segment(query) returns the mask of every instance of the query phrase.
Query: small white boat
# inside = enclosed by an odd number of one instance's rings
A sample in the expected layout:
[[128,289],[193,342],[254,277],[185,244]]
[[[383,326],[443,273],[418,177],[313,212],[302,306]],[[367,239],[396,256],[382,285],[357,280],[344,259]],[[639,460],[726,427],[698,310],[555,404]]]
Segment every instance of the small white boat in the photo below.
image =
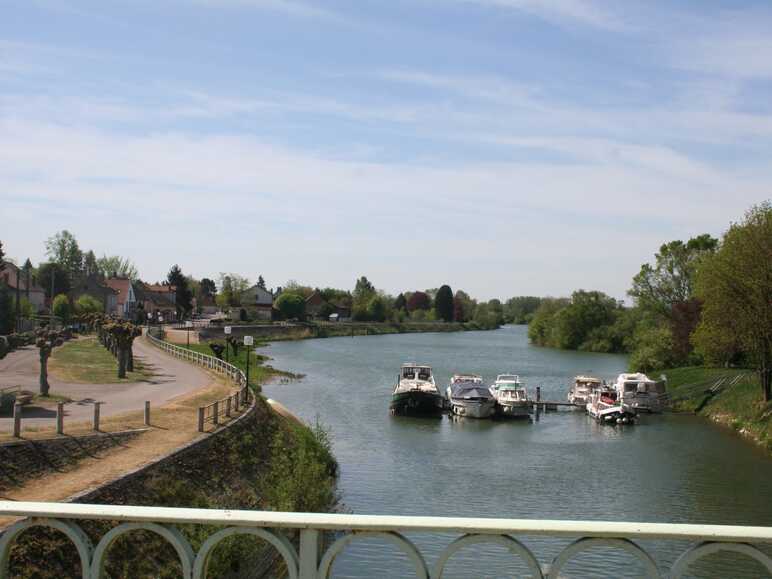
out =
[[601,423],[608,424],[630,424],[634,423],[636,416],[635,411],[623,405],[618,399],[616,390],[605,388],[603,389],[598,389],[592,392],[586,406],[587,413]]
[[405,363],[401,368],[395,388],[392,395],[390,410],[392,414],[417,415],[440,415],[445,407],[445,399],[439,391],[436,386],[431,367],[426,365],[420,365],[413,363]]
[[601,379],[589,376],[579,375],[574,378],[574,382],[569,391],[567,398],[569,403],[584,406],[589,400],[590,394],[594,391],[603,387],[604,383]]
[[533,410],[532,402],[528,400],[527,391],[524,385],[520,380],[519,376],[514,374],[502,374],[497,377],[495,382],[489,389],[496,402],[496,406],[497,414],[504,417],[510,417],[514,418],[523,417],[529,417]]
[[662,411],[666,400],[666,396],[664,383],[652,380],[642,373],[624,373],[619,375],[614,385],[618,397],[621,403],[637,412],[657,413]]
[[495,412],[495,400],[489,390],[484,385],[481,376],[474,374],[457,374],[452,377],[446,392],[452,414],[459,416],[474,418],[489,418]]

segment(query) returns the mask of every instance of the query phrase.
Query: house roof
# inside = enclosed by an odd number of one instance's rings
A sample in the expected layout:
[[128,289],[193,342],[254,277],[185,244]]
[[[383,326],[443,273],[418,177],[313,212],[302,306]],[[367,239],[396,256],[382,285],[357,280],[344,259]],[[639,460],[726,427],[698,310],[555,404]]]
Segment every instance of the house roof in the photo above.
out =
[[261,305],[268,306],[272,305],[274,296],[271,292],[256,285],[254,285],[241,293],[243,304],[245,297],[249,299],[250,303],[244,305]]
[[172,285],[158,284],[144,284],[144,290],[160,293],[176,293],[176,286]]

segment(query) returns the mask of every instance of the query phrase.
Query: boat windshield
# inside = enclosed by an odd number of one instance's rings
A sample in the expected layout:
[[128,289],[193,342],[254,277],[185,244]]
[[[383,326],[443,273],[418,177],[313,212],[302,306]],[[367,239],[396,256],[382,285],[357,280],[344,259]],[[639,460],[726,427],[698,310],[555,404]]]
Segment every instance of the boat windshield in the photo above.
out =
[[414,380],[416,379],[421,380],[429,380],[431,377],[431,368],[429,367],[406,366],[402,368],[401,375],[403,379]]

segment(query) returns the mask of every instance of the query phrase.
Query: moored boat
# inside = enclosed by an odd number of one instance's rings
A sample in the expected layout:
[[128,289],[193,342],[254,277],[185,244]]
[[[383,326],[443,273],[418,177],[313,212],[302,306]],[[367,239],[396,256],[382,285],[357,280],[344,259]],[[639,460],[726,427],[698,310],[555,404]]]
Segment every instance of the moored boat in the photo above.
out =
[[574,382],[569,391],[567,398],[569,403],[578,405],[584,407],[587,403],[592,392],[603,387],[604,383],[601,379],[591,376],[579,375],[574,378]]
[[653,413],[662,411],[666,397],[664,384],[650,379],[645,373],[624,373],[619,375],[614,385],[618,397],[621,403],[637,412]]
[[445,407],[445,400],[436,386],[431,367],[426,365],[420,365],[413,363],[402,364],[396,385],[393,392],[390,404],[390,410],[391,414],[410,415],[440,415]]
[[474,418],[490,418],[495,411],[495,400],[488,388],[484,386],[481,376],[474,374],[457,374],[452,377],[446,393],[452,415]]
[[497,377],[495,382],[489,389],[496,402],[496,414],[503,417],[520,418],[524,418],[529,417],[533,410],[532,402],[528,400],[527,391],[519,376],[514,374],[502,374]]
[[601,423],[608,424],[633,424],[637,416],[635,411],[623,405],[618,399],[617,393],[614,389],[602,388],[592,392],[586,405],[587,413]]

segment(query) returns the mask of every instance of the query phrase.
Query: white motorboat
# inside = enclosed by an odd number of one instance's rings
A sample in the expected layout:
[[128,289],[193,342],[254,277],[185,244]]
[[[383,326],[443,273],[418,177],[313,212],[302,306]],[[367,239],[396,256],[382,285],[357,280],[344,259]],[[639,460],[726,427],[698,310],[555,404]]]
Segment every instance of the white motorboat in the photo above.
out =
[[595,390],[603,387],[604,383],[601,379],[594,377],[582,375],[574,377],[574,382],[569,391],[567,399],[569,403],[579,405],[584,407],[589,400],[590,394]]
[[586,405],[587,413],[601,423],[608,424],[633,424],[637,416],[635,411],[624,405],[619,401],[616,390],[605,388],[601,388],[592,392]]
[[665,404],[666,396],[664,383],[652,380],[642,373],[624,373],[619,375],[614,385],[618,397],[621,403],[637,412],[646,412],[650,413],[661,412]]
[[489,389],[496,402],[496,406],[497,414],[504,417],[510,417],[514,418],[523,417],[529,417],[533,410],[533,405],[528,399],[526,387],[521,381],[518,375],[512,374],[502,374],[497,377],[495,382]]
[[445,399],[439,391],[436,386],[431,367],[426,365],[420,365],[413,363],[407,363],[402,365],[390,404],[390,410],[392,414],[435,415],[441,414],[445,408]]
[[452,415],[474,418],[489,418],[495,412],[495,400],[488,388],[484,386],[481,376],[474,374],[457,374],[452,377],[446,393]]

